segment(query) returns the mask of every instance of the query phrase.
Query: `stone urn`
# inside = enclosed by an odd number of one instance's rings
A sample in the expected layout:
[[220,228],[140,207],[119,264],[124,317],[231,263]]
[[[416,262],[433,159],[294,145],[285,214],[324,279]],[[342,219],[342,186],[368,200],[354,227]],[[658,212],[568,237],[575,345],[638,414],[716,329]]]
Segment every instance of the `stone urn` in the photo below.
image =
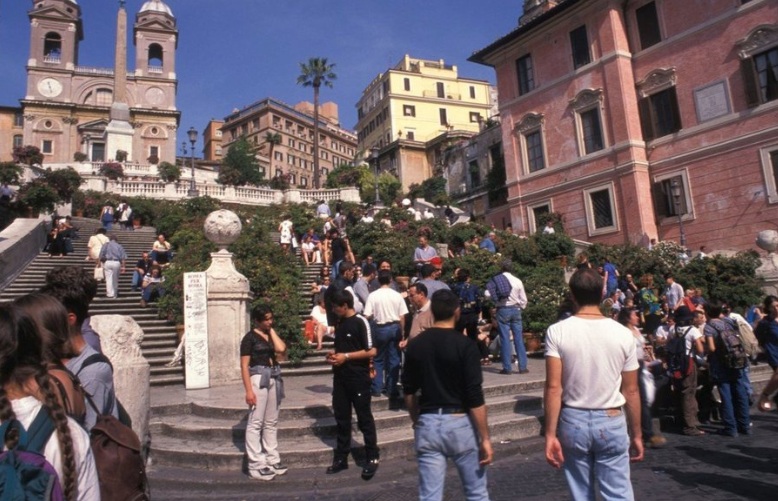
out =
[[209,214],[204,223],[204,232],[207,239],[218,246],[220,253],[226,253],[227,246],[235,242],[239,237],[242,229],[242,225],[238,216],[232,211],[222,209]]
[[774,230],[763,230],[758,233],[755,244],[760,248],[766,251],[770,254],[773,254],[778,248],[778,231]]

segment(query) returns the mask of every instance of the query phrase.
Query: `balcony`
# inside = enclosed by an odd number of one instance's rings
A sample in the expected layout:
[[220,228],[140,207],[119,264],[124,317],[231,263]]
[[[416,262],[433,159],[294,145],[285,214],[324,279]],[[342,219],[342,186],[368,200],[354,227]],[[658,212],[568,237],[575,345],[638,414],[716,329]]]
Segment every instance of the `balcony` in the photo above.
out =
[[148,66],[147,69],[148,74],[162,75],[163,73],[163,67],[159,66]]
[[59,54],[47,54],[49,55],[44,55],[43,60],[44,63],[51,64],[60,64],[61,62],[61,55]]

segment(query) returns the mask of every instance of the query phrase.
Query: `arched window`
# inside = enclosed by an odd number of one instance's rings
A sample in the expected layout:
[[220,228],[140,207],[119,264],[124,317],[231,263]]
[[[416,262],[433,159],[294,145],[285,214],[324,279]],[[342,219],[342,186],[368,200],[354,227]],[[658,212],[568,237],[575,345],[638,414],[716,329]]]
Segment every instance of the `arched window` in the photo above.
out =
[[148,49],[148,62],[149,72],[159,72],[161,73],[163,65],[163,50],[161,45],[155,43],[150,45]]
[[62,41],[61,37],[58,33],[50,32],[46,34],[44,41],[44,62],[59,63],[61,59]]

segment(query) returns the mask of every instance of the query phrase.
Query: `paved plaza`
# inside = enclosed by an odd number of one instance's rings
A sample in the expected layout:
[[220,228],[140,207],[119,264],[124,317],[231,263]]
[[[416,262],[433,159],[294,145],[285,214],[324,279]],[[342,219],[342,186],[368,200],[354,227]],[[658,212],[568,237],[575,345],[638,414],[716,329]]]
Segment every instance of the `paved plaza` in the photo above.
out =
[[[778,498],[778,414],[753,412],[753,435],[734,439],[711,435],[691,438],[668,432],[666,448],[647,450],[645,462],[633,465],[632,478],[638,500],[722,501],[727,500],[770,500]],[[150,470],[154,500],[210,499],[229,500],[257,500],[262,499],[320,501],[405,501],[417,498],[416,462],[408,458],[390,458],[383,461],[375,478],[367,483],[359,478],[360,469],[352,461],[348,470],[333,476],[325,475],[324,468],[297,468],[291,463],[289,473],[270,482],[253,481],[238,471],[213,472],[155,467]],[[495,444],[495,462],[489,469],[490,494],[493,501],[534,500],[570,500],[563,474],[547,465],[542,452],[543,440],[538,437],[516,442]],[[289,379],[292,385],[308,386],[308,394],[298,389],[295,403],[327,404],[330,379],[324,376],[317,379],[320,386],[311,384],[312,378]],[[200,398],[239,405],[242,394],[237,386],[202,391]],[[444,500],[464,500],[455,470],[450,466]],[[542,381],[542,359],[531,359],[529,380]],[[489,368],[485,372],[485,385],[504,383],[506,376],[499,376]],[[174,399],[170,389],[154,389],[155,398]],[[509,378],[521,379],[517,374]]]

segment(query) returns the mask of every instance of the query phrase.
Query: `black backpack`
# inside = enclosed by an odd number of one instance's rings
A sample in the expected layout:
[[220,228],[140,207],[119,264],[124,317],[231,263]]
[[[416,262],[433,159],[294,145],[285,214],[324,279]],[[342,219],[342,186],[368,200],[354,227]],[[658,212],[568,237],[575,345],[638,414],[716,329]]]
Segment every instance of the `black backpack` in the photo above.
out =
[[666,360],[668,373],[673,379],[680,380],[691,374],[692,366],[691,354],[686,350],[686,338],[692,327],[688,327],[681,333],[680,328],[676,325],[673,337],[669,339],[665,347]]
[[747,365],[748,359],[748,355],[745,344],[741,336],[740,331],[735,322],[729,319],[723,319],[718,322],[711,322],[710,325],[717,331],[718,335],[716,342],[716,352],[718,359],[724,368],[731,369],[744,369]]

